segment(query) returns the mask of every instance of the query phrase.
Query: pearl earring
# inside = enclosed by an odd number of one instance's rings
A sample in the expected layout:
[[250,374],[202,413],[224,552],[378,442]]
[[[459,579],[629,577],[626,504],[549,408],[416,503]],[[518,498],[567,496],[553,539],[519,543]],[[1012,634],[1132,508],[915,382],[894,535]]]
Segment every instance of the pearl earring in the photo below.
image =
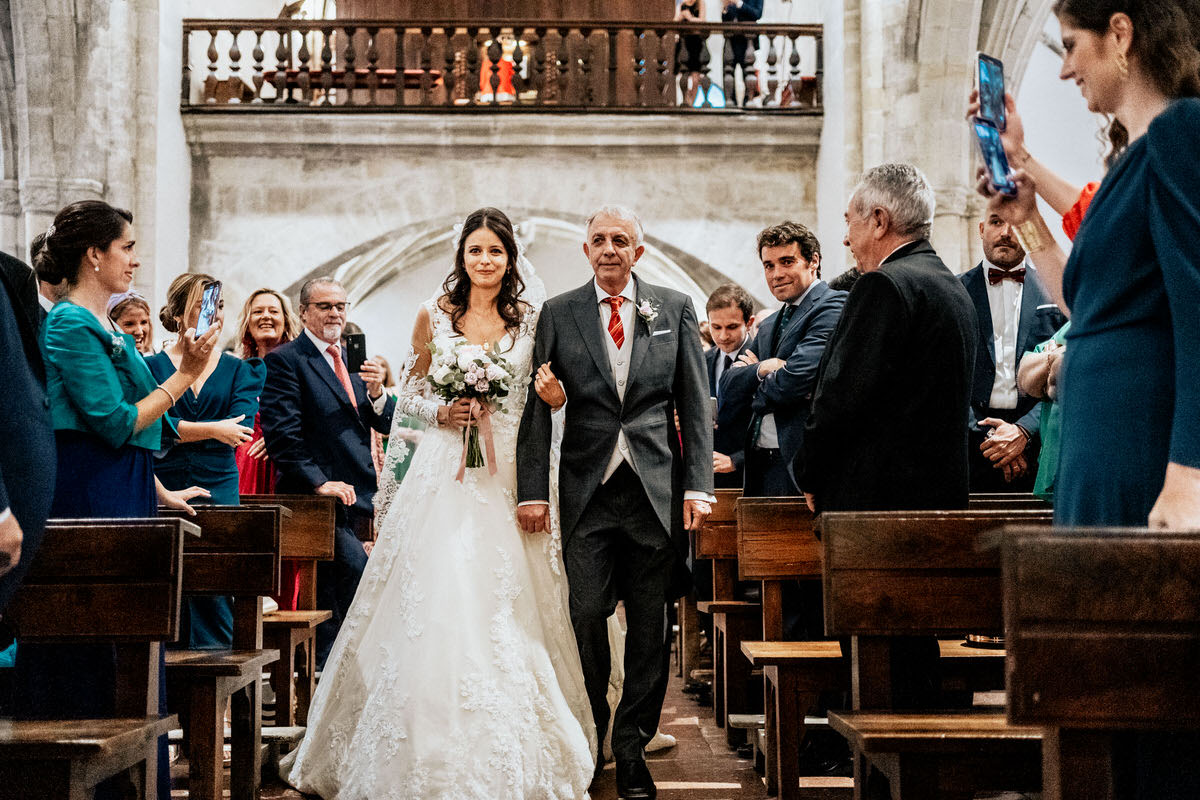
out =
[[98,265],[94,267],[94,271],[97,272],[101,271],[100,270],[100,268]]

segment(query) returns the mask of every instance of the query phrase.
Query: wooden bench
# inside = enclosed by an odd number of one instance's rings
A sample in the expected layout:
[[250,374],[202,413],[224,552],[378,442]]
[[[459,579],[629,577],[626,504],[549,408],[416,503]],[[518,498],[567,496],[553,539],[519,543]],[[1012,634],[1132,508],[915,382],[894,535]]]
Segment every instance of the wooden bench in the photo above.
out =
[[280,541],[280,556],[297,564],[300,585],[298,610],[282,609],[263,615],[264,646],[280,651],[280,659],[268,667],[271,686],[276,698],[274,725],[286,727],[307,724],[307,715],[315,687],[316,659],[316,627],[332,617],[332,611],[316,609],[316,565],[319,560],[333,560],[336,512],[336,499],[328,496],[288,494],[284,495],[241,495],[242,505],[280,505],[290,510],[290,516],[283,520]]
[[167,654],[167,675],[170,700],[188,708],[186,738],[189,745],[189,797],[195,800],[221,800],[223,793],[224,710],[230,705],[231,777],[230,791],[233,800],[256,800],[261,782],[261,674],[266,666],[280,659],[278,650],[262,649],[262,598],[279,591],[279,555],[281,522],[290,512],[278,506],[195,506],[195,522],[201,527],[201,537],[186,544],[184,550],[183,593],[233,597],[234,632],[232,650],[174,650]]
[[[855,752],[855,797],[862,796],[869,762],[889,777],[894,796],[915,797],[967,798],[969,792],[997,789],[1034,790],[1040,789],[1040,759],[1032,742],[1038,731],[998,723],[993,713],[950,713],[943,724],[956,730],[953,738],[928,721],[897,713],[892,719],[898,735],[886,740],[888,747],[903,745],[904,749],[885,751],[883,734],[893,702],[891,659],[896,636],[959,636],[969,633],[996,635],[1002,632],[999,552],[984,545],[992,531],[1006,523],[1049,526],[1052,516],[1048,510],[1008,510],[836,512],[822,514],[815,525],[823,546],[826,633],[851,637],[851,682],[854,712],[830,714],[830,724],[849,739]],[[961,687],[970,690],[1002,686],[995,650],[990,657],[943,658],[939,664],[947,675],[957,665]],[[969,741],[973,745],[968,759],[961,744]],[[923,782],[913,783],[914,771],[927,776]]]
[[142,800],[157,798],[158,739],[179,722],[175,716],[159,716],[159,666],[162,643],[178,637],[183,539],[198,534],[196,526],[181,520],[150,519],[51,520],[46,527],[45,538],[22,587],[6,611],[6,621],[12,625],[19,643],[116,643],[116,720],[25,721],[0,720],[0,800],[91,797],[96,784],[122,774],[127,775]]
[[1200,684],[1197,679],[1200,649],[1200,533],[1139,529],[1057,529],[1052,530],[1005,529],[1002,548],[1004,609],[1008,643],[1008,719],[1013,723],[1046,727],[1043,751],[1044,800],[1112,800],[1121,796],[1114,783],[1113,760],[1121,736],[1125,748],[1133,731],[1200,732]]

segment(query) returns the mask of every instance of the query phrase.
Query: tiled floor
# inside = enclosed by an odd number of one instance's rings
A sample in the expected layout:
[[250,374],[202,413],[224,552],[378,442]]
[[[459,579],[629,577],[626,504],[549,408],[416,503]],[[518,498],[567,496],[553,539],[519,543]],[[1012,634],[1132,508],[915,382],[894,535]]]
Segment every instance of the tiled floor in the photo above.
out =
[[[662,800],[754,800],[767,797],[764,785],[754,771],[752,762],[740,758],[726,746],[725,732],[714,725],[711,707],[702,707],[681,692],[679,679],[673,676],[666,699],[660,729],[675,736],[678,741],[676,748],[651,754],[648,760],[659,790],[658,797]],[[613,767],[610,763],[593,787],[590,800],[617,800]],[[308,797],[279,783],[264,786],[262,800],[297,800]]]

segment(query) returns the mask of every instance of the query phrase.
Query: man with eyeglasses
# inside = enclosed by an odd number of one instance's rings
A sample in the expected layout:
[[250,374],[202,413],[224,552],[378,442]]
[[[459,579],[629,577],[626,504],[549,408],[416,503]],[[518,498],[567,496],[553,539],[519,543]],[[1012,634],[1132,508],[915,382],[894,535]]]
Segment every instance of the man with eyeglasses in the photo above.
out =
[[355,594],[367,557],[361,542],[372,539],[373,499],[378,483],[371,452],[371,429],[388,434],[396,402],[383,392],[384,369],[368,359],[357,374],[347,372],[346,353],[340,342],[349,309],[345,288],[329,277],[308,280],[301,288],[299,306],[304,333],[266,356],[267,376],[260,402],[260,419],[268,454],[279,471],[277,490],[281,493],[313,493],[338,497],[334,561],[319,561],[317,575],[318,608],[332,611],[333,617],[317,628],[317,667],[321,670]]

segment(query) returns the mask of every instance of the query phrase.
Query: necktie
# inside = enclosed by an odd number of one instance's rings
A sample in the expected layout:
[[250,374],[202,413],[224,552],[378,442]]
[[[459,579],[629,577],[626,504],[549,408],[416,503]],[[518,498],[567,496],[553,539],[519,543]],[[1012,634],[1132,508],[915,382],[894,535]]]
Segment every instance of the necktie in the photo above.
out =
[[720,372],[716,377],[715,391],[715,395],[720,401],[720,381],[724,374],[726,372],[732,367],[733,360],[731,355],[726,354],[722,356],[722,368]]
[[622,348],[625,338],[625,336],[619,310],[624,298],[620,296],[610,297],[605,298],[601,301],[610,305],[611,311],[610,317],[607,324],[607,329],[618,349]]
[[1026,271],[1026,267],[1019,267],[1009,270],[1005,270],[993,267],[989,267],[988,272],[988,278],[989,284],[995,285],[1006,279],[1010,279],[1018,283],[1024,284]]
[[782,334],[789,324],[791,318],[796,310],[796,306],[791,304],[785,304],[778,314],[778,320],[773,330],[771,342],[770,357],[777,357],[776,351],[781,340]]
[[339,345],[330,345],[327,351],[333,358],[334,364],[334,371],[339,381],[342,385],[352,405],[357,409],[357,404],[351,383],[349,374],[343,362]]

